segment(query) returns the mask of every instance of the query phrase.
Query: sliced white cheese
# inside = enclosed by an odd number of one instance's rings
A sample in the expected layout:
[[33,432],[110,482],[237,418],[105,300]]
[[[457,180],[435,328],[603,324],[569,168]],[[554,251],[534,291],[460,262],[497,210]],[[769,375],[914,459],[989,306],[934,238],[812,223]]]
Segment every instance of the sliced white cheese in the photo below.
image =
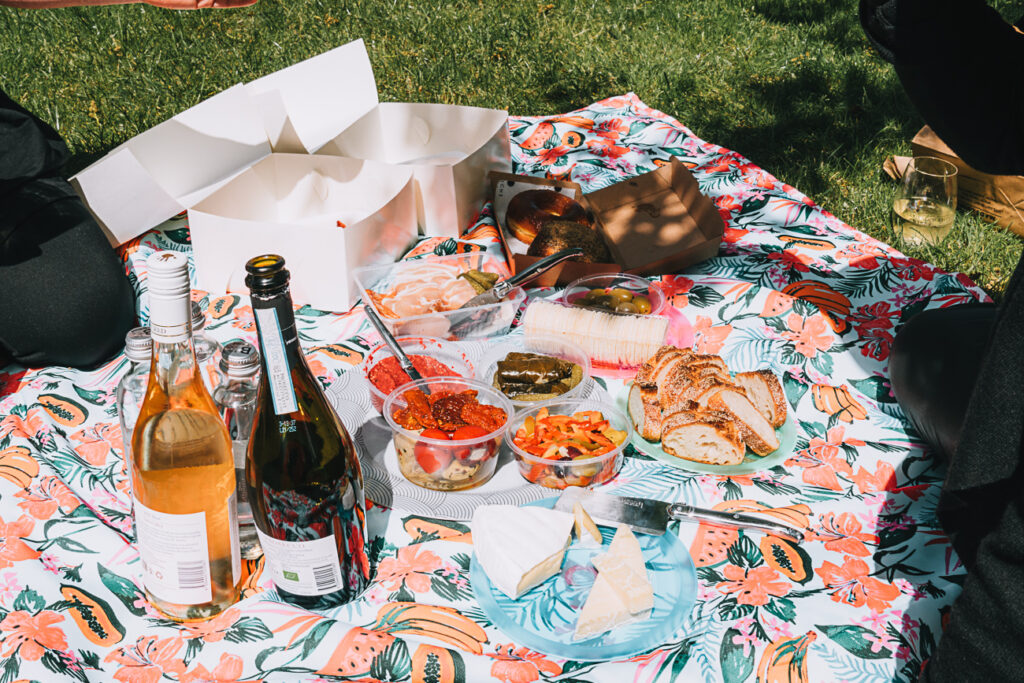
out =
[[607,553],[593,557],[592,562],[599,572],[599,577],[607,578],[631,613],[635,615],[648,611],[653,608],[653,590],[648,576],[639,542],[628,527],[620,526],[610,545]]
[[579,502],[575,502],[573,509],[573,513],[575,520],[575,532],[579,543],[581,547],[600,547],[603,543],[603,538],[597,526],[592,519]]
[[570,539],[574,523],[574,517],[568,513],[532,506],[518,507],[509,505],[487,505],[476,508],[471,524],[474,548],[479,562],[492,584],[513,600],[560,571]]
[[603,573],[599,573],[591,590],[580,612],[572,640],[583,640],[603,633],[634,619],[633,615],[610,580]]

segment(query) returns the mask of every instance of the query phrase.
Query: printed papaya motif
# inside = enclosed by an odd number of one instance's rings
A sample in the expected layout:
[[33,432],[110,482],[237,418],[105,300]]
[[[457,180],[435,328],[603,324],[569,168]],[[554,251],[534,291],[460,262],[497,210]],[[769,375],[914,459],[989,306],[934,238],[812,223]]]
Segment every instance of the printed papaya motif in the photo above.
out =
[[357,365],[362,362],[364,355],[363,353],[340,344],[329,344],[312,347],[309,353],[321,352],[328,356],[334,360],[346,363],[352,366]]
[[814,280],[803,280],[787,284],[781,292],[811,303],[817,307],[827,319],[834,332],[841,335],[849,329],[849,324],[846,318],[850,313],[851,305],[849,298],[833,289],[826,283]]
[[466,543],[473,543],[469,527],[458,522],[417,516],[410,516],[403,519],[403,525],[406,531],[412,539],[412,543],[421,543],[438,539]]
[[27,488],[32,481],[39,473],[39,463],[31,454],[31,450],[23,446],[14,446],[0,451],[0,477],[9,481],[22,488]]
[[562,137],[561,144],[570,148],[577,148],[583,143],[584,139],[583,135],[581,133],[574,131],[568,131]]
[[522,149],[531,150],[537,150],[544,146],[551,138],[554,133],[554,125],[546,120],[537,125],[533,133],[519,144]]
[[460,654],[456,651],[426,644],[420,644],[412,656],[412,683],[465,683],[465,666]]
[[779,241],[787,244],[817,251],[827,251],[835,248],[835,244],[830,240],[789,235],[780,235],[778,238]]
[[817,638],[817,634],[811,630],[799,638],[781,638],[773,642],[765,649],[759,664],[757,674],[757,683],[809,683],[807,663],[807,651],[809,647]]
[[793,297],[775,290],[770,290],[761,313],[760,317],[764,318],[777,317],[786,314],[792,309]]
[[477,623],[461,614],[454,608],[406,602],[393,602],[385,605],[379,610],[373,629],[391,634],[398,633],[405,633],[434,638],[445,643],[474,654],[482,654],[482,645],[488,641],[486,633]]
[[83,589],[75,586],[63,585],[60,590],[62,597],[71,604],[69,611],[73,619],[85,637],[95,645],[107,647],[113,646],[124,638],[125,630],[108,603]]
[[217,297],[211,300],[207,311],[212,319],[216,320],[224,317],[231,313],[241,300],[240,296],[231,294],[223,296]]
[[845,385],[835,387],[822,384],[815,384],[812,388],[812,399],[814,407],[818,410],[842,422],[851,423],[857,420],[863,420],[867,418],[867,411],[857,400],[853,398]]
[[409,259],[422,255],[434,253],[436,247],[444,242],[446,238],[438,237],[434,237],[422,241],[415,246],[405,255],[404,259]]
[[70,427],[77,427],[84,423],[88,417],[88,411],[80,404],[72,399],[54,394],[40,394],[37,398],[38,404],[59,424]]
[[318,672],[325,675],[354,677],[369,674],[374,658],[382,653],[395,641],[395,637],[386,632],[358,627],[354,627],[349,630],[336,647],[328,661]]
[[812,561],[809,555],[797,544],[789,540],[766,534],[762,538],[759,544],[760,549],[767,564],[794,582],[805,584],[814,576]]

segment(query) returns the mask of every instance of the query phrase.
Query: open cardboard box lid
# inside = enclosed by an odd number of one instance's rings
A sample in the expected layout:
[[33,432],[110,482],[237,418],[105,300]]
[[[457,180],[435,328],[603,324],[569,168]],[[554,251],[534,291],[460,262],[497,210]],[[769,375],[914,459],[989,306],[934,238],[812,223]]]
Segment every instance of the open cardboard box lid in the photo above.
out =
[[127,241],[201,201],[230,180],[274,151],[311,154],[378,105],[374,74],[362,39],[349,43],[246,84],[235,85],[127,141],[70,179],[114,246]]
[[534,281],[534,286],[565,285],[580,277],[603,273],[624,272],[641,275],[671,274],[716,255],[724,232],[724,223],[713,203],[701,193],[696,180],[683,163],[673,157],[669,163],[651,172],[633,177],[586,195],[577,183],[543,178],[491,173],[495,214],[506,253],[517,272],[540,258],[525,254],[526,245],[515,239],[505,227],[505,213],[510,199],[520,192],[532,189],[547,189],[557,191],[576,199],[595,215],[594,229],[602,236],[614,259],[613,263],[589,263],[565,262]]

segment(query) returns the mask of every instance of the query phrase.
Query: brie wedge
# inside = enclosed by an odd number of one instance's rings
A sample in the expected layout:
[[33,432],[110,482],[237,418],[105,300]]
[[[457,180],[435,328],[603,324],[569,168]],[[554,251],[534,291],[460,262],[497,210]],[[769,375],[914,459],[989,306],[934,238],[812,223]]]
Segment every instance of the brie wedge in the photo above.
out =
[[587,598],[579,614],[572,640],[583,640],[603,633],[635,619],[613,584],[603,573],[599,573]]
[[561,568],[571,537],[574,521],[573,515],[535,506],[486,505],[476,508],[471,524],[474,548],[478,560],[492,584],[511,599],[516,599],[558,572]]

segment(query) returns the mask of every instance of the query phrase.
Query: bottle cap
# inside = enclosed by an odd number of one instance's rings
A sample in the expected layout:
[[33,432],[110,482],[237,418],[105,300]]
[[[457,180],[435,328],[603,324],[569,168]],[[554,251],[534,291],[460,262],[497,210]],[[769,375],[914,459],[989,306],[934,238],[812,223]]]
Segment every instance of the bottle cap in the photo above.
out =
[[249,378],[258,372],[260,365],[260,358],[258,350],[253,345],[243,341],[236,340],[228,343],[223,348],[221,353],[220,368],[225,375],[232,378]]
[[147,286],[149,301],[151,334],[155,341],[167,343],[179,343],[190,337],[190,310],[189,306],[190,286],[187,256],[170,250],[153,253],[147,260]]
[[274,254],[264,254],[250,259],[246,264],[246,270],[248,274],[245,279],[245,283],[252,293],[265,296],[276,294],[288,287],[290,273],[285,267],[285,259],[281,256]]
[[125,353],[128,359],[133,362],[143,362],[150,359],[152,352],[152,340],[149,327],[136,327],[128,332],[125,339]]
[[205,314],[201,309],[199,303],[193,301],[191,304],[191,322],[193,333],[194,334],[205,327]]

